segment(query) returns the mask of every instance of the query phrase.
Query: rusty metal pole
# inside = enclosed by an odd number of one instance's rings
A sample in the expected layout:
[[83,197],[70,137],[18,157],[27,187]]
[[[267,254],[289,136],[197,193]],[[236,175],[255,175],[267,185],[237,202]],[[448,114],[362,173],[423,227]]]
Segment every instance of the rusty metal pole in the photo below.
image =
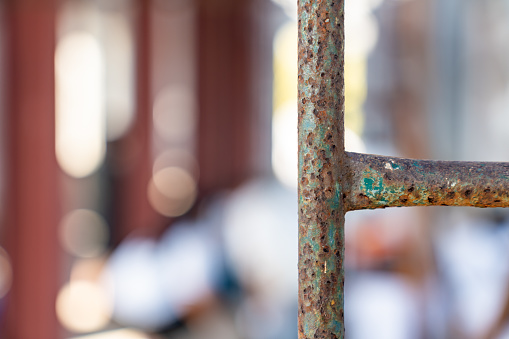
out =
[[340,171],[345,160],[344,143],[344,0],[299,0],[299,78],[299,119],[299,291],[299,338],[344,338],[343,296],[344,274],[343,266],[344,250],[344,229],[343,180]]
[[299,159],[299,338],[345,338],[343,305],[344,297],[344,216],[347,211],[402,206],[438,206],[509,207],[509,163],[492,163],[419,160],[344,152],[344,0],[299,0],[299,118],[298,123]]

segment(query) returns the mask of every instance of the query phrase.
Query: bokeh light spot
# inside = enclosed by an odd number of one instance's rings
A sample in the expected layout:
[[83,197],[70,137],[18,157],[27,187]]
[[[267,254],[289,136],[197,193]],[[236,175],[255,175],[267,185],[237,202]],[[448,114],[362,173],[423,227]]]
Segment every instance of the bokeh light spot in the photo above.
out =
[[197,191],[196,186],[196,182],[191,174],[187,171],[178,167],[167,167],[157,172],[153,177],[148,188],[148,198],[153,208],[158,212],[163,215],[171,217],[179,216],[187,212],[192,206],[196,198]]
[[112,308],[108,298],[102,288],[98,285],[92,282],[86,281],[74,281],[64,286],[60,291],[57,298],[56,305],[57,316],[62,325],[69,330],[78,333],[90,332],[99,330],[103,328],[109,323],[112,313]]
[[60,238],[63,248],[69,253],[82,258],[91,258],[100,255],[105,251],[109,238],[109,231],[105,220],[97,213],[91,210],[83,209],[77,209],[67,214],[62,220],[60,227]]
[[2,248],[0,248],[0,298],[2,298],[6,295],[10,288],[12,283],[12,268],[9,257],[6,251]]
[[106,134],[105,125],[103,77],[104,65],[100,45],[96,37],[86,32],[75,32],[67,35],[58,43],[55,56],[56,84],[56,154],[58,162],[63,170],[69,175],[79,178],[92,174],[100,165],[104,159]]
[[198,163],[195,157],[189,152],[182,149],[174,148],[175,149],[170,149],[163,152],[158,156],[154,162],[153,167],[153,175],[165,168],[170,167],[178,167],[183,169],[187,171],[192,175],[195,180],[198,180],[199,174],[199,168]]
[[163,139],[175,143],[181,143],[189,140],[194,134],[194,129],[196,124],[195,119],[196,101],[192,91],[182,86],[172,86],[164,89],[158,94],[154,102],[153,113],[154,128]]

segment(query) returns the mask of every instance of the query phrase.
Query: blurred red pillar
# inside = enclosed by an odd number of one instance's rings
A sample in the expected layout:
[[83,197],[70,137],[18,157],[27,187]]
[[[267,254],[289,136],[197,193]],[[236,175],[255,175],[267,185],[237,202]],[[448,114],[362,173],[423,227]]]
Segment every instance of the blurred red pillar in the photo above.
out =
[[220,189],[233,187],[249,177],[251,170],[251,133],[250,125],[253,120],[252,87],[253,80],[250,48],[253,44],[250,13],[252,5],[252,0],[199,0],[198,5],[198,38],[199,104],[199,143],[200,185],[201,193],[206,194]]
[[155,212],[148,201],[147,190],[152,174],[152,97],[151,74],[152,70],[151,21],[152,0],[138,0],[134,6],[136,17],[135,23],[136,53],[136,107],[135,118],[131,129],[124,137],[113,145],[113,151],[117,160],[115,166],[118,170],[116,174],[114,191],[115,229],[114,242],[118,243],[128,235],[132,233],[150,235],[158,232],[164,224],[164,218]]
[[6,222],[3,227],[5,246],[12,260],[13,274],[13,284],[7,298],[6,319],[3,324],[1,337],[9,339],[53,339],[61,337],[55,310],[55,301],[59,285],[60,255],[57,231],[59,220],[58,167],[55,155],[55,117],[54,66],[56,0],[13,0],[5,2],[6,23],[7,29],[6,63],[7,78],[6,85],[8,102],[6,118],[7,156],[6,160],[7,194]]

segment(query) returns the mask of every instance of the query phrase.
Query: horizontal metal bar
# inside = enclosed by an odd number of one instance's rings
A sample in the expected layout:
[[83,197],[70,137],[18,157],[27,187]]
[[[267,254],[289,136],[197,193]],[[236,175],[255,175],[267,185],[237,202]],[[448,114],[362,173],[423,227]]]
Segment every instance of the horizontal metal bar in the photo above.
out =
[[345,210],[350,211],[354,210],[406,206],[438,206],[509,207],[509,163],[418,160],[347,152],[344,165],[343,175],[347,177],[344,181],[346,186],[343,191]]

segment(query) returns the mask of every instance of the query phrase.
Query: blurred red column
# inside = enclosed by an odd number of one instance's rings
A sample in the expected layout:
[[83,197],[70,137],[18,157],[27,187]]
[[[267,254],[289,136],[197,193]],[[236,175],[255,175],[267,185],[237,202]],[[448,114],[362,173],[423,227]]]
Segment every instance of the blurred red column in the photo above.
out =
[[200,173],[200,188],[203,195],[224,188],[231,188],[248,178],[251,173],[251,132],[250,125],[253,120],[252,87],[253,80],[250,48],[253,44],[250,12],[252,5],[252,0],[199,0],[198,5],[198,26],[199,117],[198,138]]
[[147,194],[147,188],[152,176],[152,97],[151,74],[152,70],[151,21],[152,0],[138,0],[134,6],[136,17],[135,21],[136,81],[136,107],[135,118],[131,129],[124,137],[113,145],[113,152],[115,152],[117,175],[115,179],[114,196],[115,229],[114,242],[118,243],[128,235],[132,233],[150,235],[157,233],[164,224],[164,218],[157,213],[150,205]]
[[55,155],[55,116],[54,65],[56,4],[54,0],[13,0],[5,2],[7,34],[6,58],[7,82],[6,136],[7,148],[6,169],[7,195],[6,222],[3,227],[5,246],[12,260],[13,272],[13,284],[7,300],[6,318],[3,324],[1,338],[14,339],[55,339],[61,336],[55,310],[55,301],[59,285],[60,253],[57,232],[59,217],[58,167]]

